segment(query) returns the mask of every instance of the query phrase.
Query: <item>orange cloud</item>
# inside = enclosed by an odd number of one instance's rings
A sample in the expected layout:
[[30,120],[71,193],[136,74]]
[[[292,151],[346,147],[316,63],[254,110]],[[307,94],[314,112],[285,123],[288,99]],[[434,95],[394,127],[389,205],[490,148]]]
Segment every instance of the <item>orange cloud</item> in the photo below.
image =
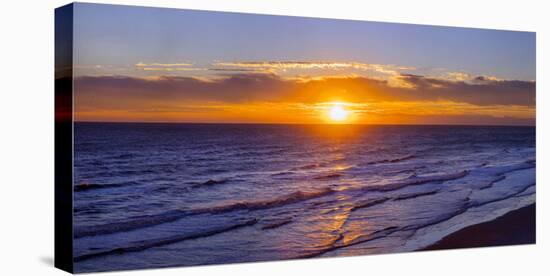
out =
[[395,76],[388,80],[357,76],[347,77],[285,78],[272,73],[242,73],[223,75],[213,78],[162,76],[141,78],[121,76],[79,77],[74,80],[76,120],[169,121],[228,122],[292,122],[309,123],[322,122],[323,104],[337,101],[346,103],[357,123],[399,123],[446,122],[475,122],[524,124],[535,122],[535,82],[499,80],[482,77],[474,78],[470,81],[459,81],[405,74]]

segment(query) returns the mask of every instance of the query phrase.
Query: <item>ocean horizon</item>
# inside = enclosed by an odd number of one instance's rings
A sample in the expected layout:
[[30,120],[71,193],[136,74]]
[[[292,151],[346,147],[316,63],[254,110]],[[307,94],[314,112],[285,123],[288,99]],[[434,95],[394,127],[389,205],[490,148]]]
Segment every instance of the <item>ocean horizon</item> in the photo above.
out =
[[74,121],[73,124],[178,124],[201,125],[293,125],[316,126],[389,126],[445,126],[452,127],[454,126],[461,127],[459,126],[474,127],[536,127],[536,124],[532,123],[520,124],[509,124],[505,123],[499,124],[454,124],[450,123],[432,124],[421,123],[415,124],[411,124],[405,123],[401,124],[395,123],[392,124],[376,123],[305,123],[293,122],[285,123],[276,122],[278,123],[250,122],[195,122],[185,121],[181,122],[167,121]]

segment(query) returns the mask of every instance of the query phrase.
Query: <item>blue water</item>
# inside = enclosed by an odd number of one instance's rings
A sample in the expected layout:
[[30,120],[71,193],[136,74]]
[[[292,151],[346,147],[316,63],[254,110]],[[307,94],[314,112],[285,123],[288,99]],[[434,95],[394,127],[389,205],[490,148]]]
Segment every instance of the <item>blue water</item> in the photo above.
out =
[[227,263],[412,251],[422,248],[461,228],[488,220],[535,202],[535,127],[403,126],[155,124],[75,123],[74,251],[76,272]]

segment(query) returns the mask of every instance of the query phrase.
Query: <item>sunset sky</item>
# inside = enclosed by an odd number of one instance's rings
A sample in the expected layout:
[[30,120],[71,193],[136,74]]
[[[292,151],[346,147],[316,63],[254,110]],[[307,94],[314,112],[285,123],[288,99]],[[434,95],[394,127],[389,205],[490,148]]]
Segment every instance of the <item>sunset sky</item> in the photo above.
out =
[[75,116],[77,121],[257,123],[342,123],[375,124],[508,124],[535,125],[535,33],[323,19],[103,5],[76,3],[75,8],[74,50],[75,98]]

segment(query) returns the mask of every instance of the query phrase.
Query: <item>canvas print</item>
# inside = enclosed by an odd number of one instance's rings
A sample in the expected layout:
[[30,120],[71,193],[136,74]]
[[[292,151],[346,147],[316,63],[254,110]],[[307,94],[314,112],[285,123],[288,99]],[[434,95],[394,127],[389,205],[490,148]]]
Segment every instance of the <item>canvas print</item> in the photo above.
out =
[[[59,104],[70,103],[64,113],[56,109],[56,120],[67,122],[70,139],[57,147],[70,149],[58,153],[70,157],[68,205],[72,213],[67,218],[70,262],[75,272],[87,272],[376,254],[430,250],[535,243],[535,132],[535,33],[528,32],[281,16],[77,3],[69,6],[66,48],[58,42],[59,66],[65,53],[70,71],[57,70],[56,88],[69,92],[58,94]],[[61,14],[57,23],[62,34]]]

